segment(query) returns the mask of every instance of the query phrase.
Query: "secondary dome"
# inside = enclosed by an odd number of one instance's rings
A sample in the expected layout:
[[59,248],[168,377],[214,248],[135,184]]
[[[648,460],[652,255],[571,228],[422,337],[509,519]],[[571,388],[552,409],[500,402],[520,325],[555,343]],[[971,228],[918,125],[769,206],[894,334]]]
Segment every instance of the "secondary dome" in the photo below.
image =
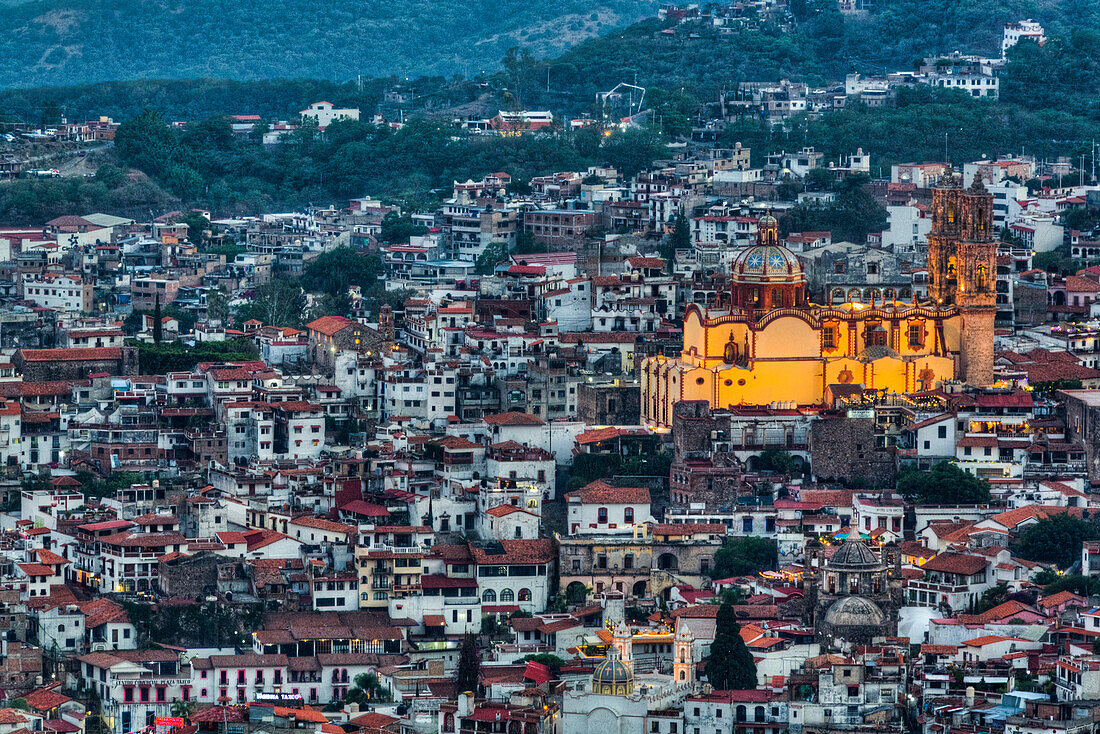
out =
[[592,674],[593,692],[600,693],[618,695],[630,694],[633,690],[634,676],[631,667],[621,661],[611,648],[608,659],[596,666]]
[[876,570],[883,567],[882,562],[865,543],[860,540],[849,539],[843,543],[827,562],[827,567],[831,570]]
[[731,280],[741,283],[805,283],[805,277],[801,264],[793,252],[780,245],[754,245],[744,250],[735,257],[731,269]]
[[836,627],[881,626],[885,621],[885,615],[877,605],[860,596],[848,596],[834,602],[827,610],[825,616],[825,623]]

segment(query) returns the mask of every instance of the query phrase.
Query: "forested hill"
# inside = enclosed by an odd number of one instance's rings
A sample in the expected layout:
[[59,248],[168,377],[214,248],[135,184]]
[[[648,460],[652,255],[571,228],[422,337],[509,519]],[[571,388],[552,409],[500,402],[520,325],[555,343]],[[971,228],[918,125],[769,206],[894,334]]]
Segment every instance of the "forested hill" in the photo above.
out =
[[360,75],[370,76],[438,74],[475,76],[482,68],[496,68],[508,47],[523,46],[540,55],[552,55],[577,42],[655,13],[655,0],[285,0],[276,3],[258,0],[0,0],[0,87],[56,86],[115,80],[159,78],[197,78],[254,79],[307,77],[344,80]]
[[915,70],[915,62],[923,57],[954,52],[999,57],[1004,23],[1031,18],[1044,22],[1049,35],[1067,37],[1100,31],[1100,2],[1078,2],[1074,0],[873,0],[870,14],[846,16],[838,11],[836,0],[789,0],[790,18],[769,19],[719,30],[697,21],[671,28],[652,19],[623,30],[583,42],[550,62],[552,79],[562,88],[585,97],[623,81],[669,90],[680,88],[708,99],[719,89],[731,90],[743,81],[773,81],[785,78],[817,85],[843,80],[849,72],[881,73],[885,70]]

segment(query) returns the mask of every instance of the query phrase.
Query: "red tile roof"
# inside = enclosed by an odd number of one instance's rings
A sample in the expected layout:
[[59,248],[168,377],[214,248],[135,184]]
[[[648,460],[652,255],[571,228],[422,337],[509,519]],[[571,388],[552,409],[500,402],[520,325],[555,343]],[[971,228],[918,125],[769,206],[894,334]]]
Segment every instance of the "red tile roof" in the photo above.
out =
[[356,323],[351,319],[342,316],[332,315],[322,317],[310,322],[306,325],[307,329],[321,333],[329,336],[333,336],[344,329]]
[[651,502],[649,490],[645,488],[633,488],[615,487],[601,480],[598,480],[578,490],[565,494],[567,500],[577,499],[583,504],[647,504]]
[[490,544],[483,548],[475,546],[470,546],[470,552],[475,563],[481,565],[502,565],[548,563],[552,562],[556,556],[553,540],[548,539],[537,539],[533,540],[505,540],[497,541],[504,552],[502,553],[490,552],[494,544]]
[[546,424],[543,420],[537,416],[513,411],[497,414],[492,414],[483,416],[483,420],[490,425],[507,426],[540,426]]
[[933,571],[966,575],[973,575],[985,569],[989,564],[988,559],[979,556],[951,553],[943,553],[927,561],[922,568],[925,571]]
[[24,362],[59,362],[121,360],[122,350],[118,347],[101,347],[99,348],[32,349],[22,349],[19,353]]

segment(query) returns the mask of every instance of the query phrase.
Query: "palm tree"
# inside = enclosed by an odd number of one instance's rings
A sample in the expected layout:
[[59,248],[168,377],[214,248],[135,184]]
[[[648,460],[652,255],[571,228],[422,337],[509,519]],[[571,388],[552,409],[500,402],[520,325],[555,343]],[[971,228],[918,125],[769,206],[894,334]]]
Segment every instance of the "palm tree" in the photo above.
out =
[[178,700],[173,702],[170,708],[172,716],[186,720],[188,719],[194,708],[193,702],[181,700]]

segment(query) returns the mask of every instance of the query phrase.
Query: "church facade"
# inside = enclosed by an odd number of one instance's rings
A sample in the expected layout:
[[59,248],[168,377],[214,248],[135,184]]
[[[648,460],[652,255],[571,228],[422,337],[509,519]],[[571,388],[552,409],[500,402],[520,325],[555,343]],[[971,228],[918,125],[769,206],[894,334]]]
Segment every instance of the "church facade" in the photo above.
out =
[[679,359],[657,356],[645,360],[641,371],[644,420],[654,426],[671,426],[673,404],[685,400],[708,400],[713,408],[777,403],[801,406],[821,405],[828,385],[856,385],[893,392],[910,392],[933,389],[939,380],[962,380],[978,386],[992,383],[996,241],[993,237],[992,196],[977,178],[971,189],[960,189],[951,178],[948,184],[933,191],[932,232],[929,236],[929,301],[906,303],[889,299],[822,306],[807,302],[806,277],[797,257],[779,243],[778,224],[770,215],[759,220],[757,244],[740,252],[731,265],[729,285],[712,309],[692,304],[684,312],[684,347]]

